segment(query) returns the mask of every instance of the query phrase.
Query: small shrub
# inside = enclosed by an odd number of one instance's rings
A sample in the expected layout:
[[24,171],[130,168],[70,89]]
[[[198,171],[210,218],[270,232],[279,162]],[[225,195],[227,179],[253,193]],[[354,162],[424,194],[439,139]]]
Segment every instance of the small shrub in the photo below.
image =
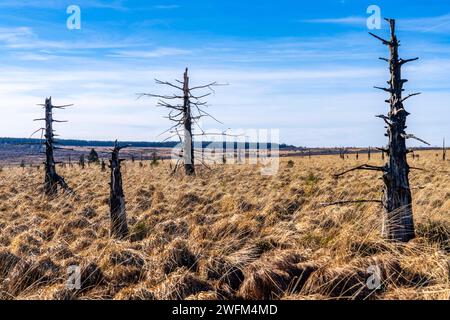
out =
[[290,168],[294,167],[294,161],[293,160],[289,160],[287,164],[287,167]]
[[148,236],[150,231],[150,227],[148,225],[145,221],[140,221],[136,223],[131,229],[130,235],[131,241],[140,241],[144,239]]

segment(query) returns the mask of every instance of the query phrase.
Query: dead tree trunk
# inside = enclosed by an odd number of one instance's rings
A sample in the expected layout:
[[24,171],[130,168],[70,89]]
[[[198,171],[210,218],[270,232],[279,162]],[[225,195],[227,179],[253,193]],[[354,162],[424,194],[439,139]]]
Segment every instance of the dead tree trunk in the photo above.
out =
[[377,88],[389,93],[391,97],[387,101],[390,105],[390,110],[387,116],[382,115],[378,116],[384,120],[387,125],[387,134],[389,141],[387,149],[385,150],[389,157],[389,161],[383,168],[383,176],[384,186],[382,202],[384,209],[384,214],[382,228],[382,233],[386,238],[403,242],[406,242],[415,237],[412,204],[412,198],[409,180],[409,176],[410,168],[407,162],[407,157],[406,138],[415,138],[414,135],[407,135],[405,132],[408,113],[403,106],[403,102],[410,97],[419,93],[409,95],[402,98],[403,86],[408,80],[402,79],[401,70],[402,66],[407,62],[417,60],[418,58],[406,60],[400,59],[398,49],[400,45],[395,33],[395,20],[391,19],[386,19],[390,25],[390,41],[385,40],[373,34],[374,37],[382,41],[383,44],[388,46],[390,53],[390,59],[381,58],[389,63],[390,77],[388,88]]
[[119,147],[116,142],[112,154],[110,162],[111,175],[110,188],[110,198],[109,202],[110,208],[111,228],[110,232],[112,237],[119,239],[125,239],[128,235],[128,230],[125,207],[125,199],[122,184],[121,167],[120,165],[123,160],[119,158],[119,151],[124,147]]
[[189,83],[188,70],[187,67],[184,74],[183,89],[183,122],[184,134],[183,155],[185,171],[186,175],[195,175],[194,156],[194,146],[192,136],[192,119],[190,101],[190,96]]
[[[167,132],[173,133],[169,138],[178,136],[182,144],[182,157],[186,175],[195,175],[195,158],[194,141],[193,136],[200,135],[205,136],[212,135],[203,131],[199,124],[199,120],[204,117],[209,117],[218,122],[217,120],[202,108],[208,104],[201,100],[212,93],[203,94],[196,97],[193,93],[194,90],[205,89],[209,89],[213,92],[212,87],[221,85],[215,82],[204,85],[194,87],[190,87],[188,72],[188,68],[186,68],[183,77],[183,81],[176,80],[177,83],[173,83],[156,80],[156,83],[166,85],[181,91],[182,93],[171,95],[161,95],[142,93],[139,97],[145,96],[161,98],[157,105],[170,109],[168,119],[176,123]],[[193,134],[195,124],[202,133]],[[182,101],[178,105],[171,102],[175,100]],[[178,168],[178,162],[176,163],[174,171]],[[203,163],[201,156],[200,159]]]
[[399,42],[395,33],[395,20],[391,19],[386,19],[390,25],[390,40],[386,40],[371,33],[370,34],[379,40],[390,49],[390,58],[379,58],[389,63],[390,77],[388,88],[374,87],[390,94],[390,98],[386,101],[390,106],[390,110],[387,115],[378,115],[387,125],[387,136],[389,140],[388,148],[382,148],[381,151],[386,153],[389,158],[388,163],[380,167],[366,164],[346,171],[335,176],[337,177],[354,170],[371,170],[383,172],[383,180],[384,184],[383,191],[382,203],[384,210],[382,225],[382,233],[385,238],[397,241],[406,242],[415,237],[412,204],[412,198],[409,180],[409,174],[410,168],[407,162],[407,156],[406,139],[412,138],[428,144],[424,141],[411,134],[405,134],[406,124],[406,120],[409,113],[404,109],[403,102],[407,99],[419,93],[415,93],[411,94],[406,97],[402,97],[403,86],[408,80],[402,79],[401,72],[401,68],[405,63],[416,60],[419,58],[403,60],[399,58],[398,50]]
[[51,196],[55,195],[57,191],[58,184],[61,188],[70,193],[74,193],[73,192],[62,177],[57,174],[56,169],[56,162],[54,158],[54,151],[56,148],[55,146],[56,142],[54,138],[55,136],[53,126],[53,122],[66,122],[53,119],[53,109],[63,109],[70,105],[62,106],[53,106],[52,104],[51,97],[45,99],[45,104],[41,105],[45,108],[45,118],[41,119],[35,119],[35,121],[45,121],[45,128],[42,128],[44,131],[45,142],[44,143],[46,147],[45,153],[46,157],[45,163],[45,168],[44,191],[46,195]]
[[446,161],[446,152],[445,137],[443,140],[443,146],[442,155],[443,161]]

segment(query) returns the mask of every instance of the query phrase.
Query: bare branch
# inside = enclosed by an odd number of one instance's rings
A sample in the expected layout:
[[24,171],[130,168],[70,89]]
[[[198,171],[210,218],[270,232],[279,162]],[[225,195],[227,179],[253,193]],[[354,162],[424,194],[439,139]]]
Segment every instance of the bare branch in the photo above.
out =
[[415,136],[416,135],[410,134],[401,134],[401,136],[405,139],[414,139],[423,143],[430,146],[430,144],[422,139]]
[[392,43],[391,42],[384,39],[370,32],[369,33],[369,34],[382,42],[383,44],[388,45],[392,45]]
[[420,58],[418,57],[410,59],[400,59],[399,62],[400,65],[406,64],[406,63],[418,60]]
[[40,128],[38,129],[30,135],[30,138],[34,136],[33,135],[40,131],[44,131],[46,129],[44,128]]
[[422,171],[428,172],[430,171],[422,168],[414,167],[409,167],[410,169]]
[[209,93],[199,96],[195,96],[193,95],[189,92],[190,97],[195,99],[198,100],[199,100],[206,97],[211,95],[211,93]]
[[392,124],[389,117],[388,117],[384,115],[378,115],[374,116],[382,119],[383,119],[386,124],[390,126],[392,125]]
[[210,87],[217,86],[221,85],[216,82],[214,82],[204,85],[194,87],[190,88],[189,87],[189,91],[191,91],[199,89],[207,88],[214,92],[216,92]]
[[409,94],[409,95],[401,100],[401,102],[403,102],[409,98],[414,96],[422,94],[419,92],[417,93]]
[[182,91],[183,91],[183,88],[175,85],[171,83],[166,81],[162,81],[157,79],[155,79],[155,82],[158,84],[167,85],[173,87]]
[[375,86],[373,87],[376,89],[382,90],[387,92],[392,93],[392,89],[388,88],[381,87]]
[[361,203],[382,203],[382,201],[380,200],[364,199],[360,199],[362,200],[350,200],[338,201],[327,203],[321,203],[320,205],[325,207],[329,206],[340,205],[350,204]]
[[54,106],[51,107],[58,109],[62,109],[73,106],[75,104],[70,104],[68,105]]
[[184,98],[182,96],[174,95],[168,96],[170,95],[161,95],[145,93],[138,93],[137,96],[138,96],[137,99],[139,99],[145,96],[148,97],[154,97],[164,99],[180,99]]
[[364,164],[351,169],[350,169],[338,174],[335,174],[334,177],[337,178],[347,173],[357,170],[363,170],[380,171],[384,171],[385,169],[384,167],[376,166],[365,164]]

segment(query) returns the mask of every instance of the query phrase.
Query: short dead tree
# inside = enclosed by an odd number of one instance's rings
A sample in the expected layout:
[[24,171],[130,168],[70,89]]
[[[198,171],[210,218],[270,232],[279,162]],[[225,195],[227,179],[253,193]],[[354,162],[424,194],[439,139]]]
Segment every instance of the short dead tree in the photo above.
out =
[[446,161],[446,152],[445,137],[443,140],[442,156],[443,161]]
[[54,150],[58,149],[62,149],[55,146],[56,142],[55,139],[55,135],[53,127],[53,123],[68,122],[53,119],[53,109],[64,109],[72,105],[56,106],[52,105],[51,97],[45,99],[45,104],[38,104],[45,109],[45,118],[37,119],[33,121],[45,121],[45,128],[41,128],[34,132],[43,131],[45,139],[43,143],[45,146],[45,151],[46,159],[44,163],[45,169],[44,191],[46,195],[51,196],[56,194],[58,185],[64,190],[69,193],[73,193],[73,191],[61,176],[56,173],[56,165],[57,163],[54,158]]
[[[383,150],[389,158],[387,163],[383,166],[376,166],[365,164],[338,174],[334,176],[339,177],[346,173],[356,170],[368,170],[379,171],[383,173],[383,180],[384,184],[382,200],[360,200],[359,202],[378,202],[382,203],[384,210],[382,225],[382,233],[384,237],[388,239],[402,242],[406,242],[415,237],[415,233],[413,220],[412,199],[409,177],[410,167],[407,162],[407,156],[406,139],[414,139],[429,144],[411,134],[405,134],[406,124],[406,120],[409,113],[405,110],[403,102],[409,98],[419,93],[414,93],[402,98],[403,86],[408,80],[402,78],[401,73],[401,68],[405,63],[419,59],[417,58],[404,60],[399,58],[398,48],[400,43],[395,33],[395,20],[391,19],[386,19],[390,25],[390,40],[383,39],[371,33],[370,34],[379,40],[390,49],[390,58],[379,58],[389,63],[390,77],[388,88],[384,88],[374,87],[389,93],[390,97],[386,102],[390,104],[390,109],[387,115],[378,115],[377,117],[383,119],[386,124],[387,132],[386,136],[389,138],[389,145]],[[358,202],[357,200],[347,202]]]
[[[155,80],[157,84],[168,86],[179,91],[179,93],[171,95],[163,95],[143,93],[138,94],[138,98],[145,96],[159,98],[158,106],[164,107],[170,110],[167,118],[176,124],[167,130],[172,135],[167,140],[176,137],[178,137],[182,144],[182,154],[174,169],[175,172],[178,167],[178,162],[183,159],[184,166],[186,175],[195,175],[194,136],[199,135],[207,136],[212,134],[205,133],[199,124],[199,120],[205,117],[209,117],[218,122],[220,122],[203,109],[208,105],[202,99],[210,95],[214,92],[213,87],[221,85],[215,82],[204,85],[191,87],[189,82],[188,69],[187,67],[183,75],[183,80],[175,80],[176,83],[167,82],[165,81]],[[202,89],[209,89],[211,92],[198,95],[192,93]],[[197,126],[201,133],[194,135],[194,126]],[[179,101],[179,103],[174,103],[174,101]]]
[[122,185],[121,164],[124,159],[119,158],[119,151],[127,146],[119,146],[116,141],[111,155],[110,166],[111,171],[110,184],[110,197],[109,202],[110,210],[111,228],[110,232],[111,236],[117,239],[125,239],[128,235],[128,230],[125,206],[125,198]]
[[85,157],[83,153],[82,155],[80,155],[79,161],[79,165],[83,170],[85,167]]

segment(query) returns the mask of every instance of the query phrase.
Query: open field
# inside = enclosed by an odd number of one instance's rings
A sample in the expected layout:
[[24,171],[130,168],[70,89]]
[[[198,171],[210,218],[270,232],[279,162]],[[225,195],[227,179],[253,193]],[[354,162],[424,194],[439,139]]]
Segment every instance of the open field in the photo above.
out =
[[[123,241],[109,239],[109,171],[102,172],[96,164],[81,170],[78,166],[57,168],[76,193],[78,198],[62,195],[50,202],[43,194],[43,172],[32,168],[5,168],[0,173],[0,299],[41,299],[221,299],[322,299],[337,298],[360,299],[448,299],[450,295],[450,161],[444,162],[432,152],[420,152],[420,159],[410,160],[410,166],[424,168],[428,171],[412,170],[411,180],[417,238],[405,244],[386,242],[380,235],[382,205],[375,203],[352,204],[343,206],[322,206],[329,202],[354,199],[380,199],[382,182],[376,172],[352,172],[336,181],[332,174],[367,162],[367,155],[361,155],[358,162],[353,155],[343,161],[338,155],[325,156],[282,158],[278,175],[262,176],[257,166],[245,165],[214,165],[211,171],[200,167],[196,177],[188,177],[180,173],[171,177],[168,160],[153,167],[148,160],[143,166],[127,161],[122,168],[129,226],[132,233],[130,239]],[[81,290],[69,290],[66,286],[67,268],[74,265],[81,267]],[[370,289],[374,267],[379,270],[382,285],[377,289]],[[380,154],[374,154],[370,164],[382,164]]]

